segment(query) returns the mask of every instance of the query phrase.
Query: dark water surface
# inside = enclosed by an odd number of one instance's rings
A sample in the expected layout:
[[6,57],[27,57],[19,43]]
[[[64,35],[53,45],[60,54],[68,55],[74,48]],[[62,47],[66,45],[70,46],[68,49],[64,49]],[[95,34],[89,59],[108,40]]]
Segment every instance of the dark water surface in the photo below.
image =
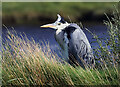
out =
[[[14,30],[19,34],[24,32],[28,38],[29,39],[31,40],[32,37],[37,43],[41,43],[42,40],[44,42],[45,41],[49,42],[50,46],[52,50],[57,51],[59,46],[57,42],[55,41],[54,36],[55,30],[51,29],[41,29],[40,26],[18,26],[14,27]],[[97,34],[100,38],[105,38],[107,35],[107,30],[106,26],[102,25],[98,25],[94,26],[85,27],[87,28],[92,32]],[[83,30],[91,44],[92,48],[96,48],[93,46],[98,46],[98,44],[96,43],[92,43],[90,42],[92,42],[95,40],[91,38],[93,38],[93,37],[87,30],[83,29]],[[6,34],[7,30],[7,29],[3,28],[2,30],[3,32],[3,39],[4,39],[7,33]],[[11,32],[12,28],[9,28],[9,27],[8,28]],[[104,33],[106,34],[103,34]]]

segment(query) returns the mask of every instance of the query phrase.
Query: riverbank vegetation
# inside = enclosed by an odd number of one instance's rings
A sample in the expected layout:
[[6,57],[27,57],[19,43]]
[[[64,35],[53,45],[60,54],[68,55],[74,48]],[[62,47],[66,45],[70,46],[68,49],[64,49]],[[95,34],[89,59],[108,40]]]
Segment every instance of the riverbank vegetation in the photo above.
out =
[[113,12],[113,16],[114,17],[110,18],[106,15],[108,21],[104,21],[104,24],[108,27],[108,31],[109,37],[104,38],[100,38],[94,34],[92,32],[93,37],[99,45],[94,51],[95,53],[94,55],[96,59],[96,64],[94,68],[92,69],[86,68],[86,70],[81,68],[80,66],[73,67],[64,61],[63,62],[59,62],[60,59],[55,52],[51,51],[49,44],[47,44],[41,47],[39,44],[34,41],[34,38],[31,42],[24,33],[23,35],[18,35],[14,30],[12,33],[8,31],[8,33],[6,37],[7,38],[3,44],[3,48],[2,65],[2,84],[5,85],[39,85],[44,86],[48,85],[52,86],[61,85],[69,85],[73,86],[84,85],[118,85],[120,86],[120,39],[120,13],[118,9],[119,8],[115,8]]
[[83,2],[36,2],[38,3],[34,2],[3,2],[2,5],[2,19],[4,24],[41,24],[41,25],[47,22],[52,22],[56,20],[56,15],[59,14],[63,16],[67,21],[71,21],[68,19],[70,18],[72,22],[78,22],[83,21],[81,22],[88,21],[102,22],[102,20],[106,19],[104,13],[106,13],[110,16],[111,16],[113,8],[112,8],[115,3],[116,5],[116,2]]

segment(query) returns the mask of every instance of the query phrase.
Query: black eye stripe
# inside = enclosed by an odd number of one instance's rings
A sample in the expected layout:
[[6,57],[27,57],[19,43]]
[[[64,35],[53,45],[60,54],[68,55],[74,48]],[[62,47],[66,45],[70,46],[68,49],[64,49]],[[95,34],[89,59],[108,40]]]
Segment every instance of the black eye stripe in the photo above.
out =
[[61,20],[58,22],[64,23],[62,24],[66,23],[64,19],[62,17]]

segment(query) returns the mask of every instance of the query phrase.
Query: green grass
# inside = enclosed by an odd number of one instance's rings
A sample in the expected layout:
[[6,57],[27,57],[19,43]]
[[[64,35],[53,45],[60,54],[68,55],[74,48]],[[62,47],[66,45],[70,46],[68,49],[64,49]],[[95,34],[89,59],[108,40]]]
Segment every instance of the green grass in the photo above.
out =
[[[2,62],[0,59],[0,83],[0,87],[2,84],[2,66],[1,62]],[[2,59],[1,55],[0,54],[0,58],[1,59]]]
[[[112,3],[108,2],[109,3],[102,2],[101,3],[95,2],[85,2],[87,3],[83,2],[36,2],[38,3],[34,2],[18,2],[20,3],[16,2],[4,2],[2,3],[3,13],[6,14],[12,14],[12,12],[21,12],[22,14],[25,13],[25,14],[29,12],[35,11],[35,12],[43,14],[42,12],[45,12],[50,13],[48,12],[54,13],[59,12],[61,11],[65,13],[66,11],[70,13],[71,12],[72,15],[74,13],[70,11],[72,10],[73,11],[75,11],[75,15],[79,9],[80,10],[82,11],[80,12],[87,12],[89,10],[93,10],[97,11],[98,9],[102,11],[107,11],[108,9],[106,8],[112,9],[112,7],[110,7],[116,3],[114,2],[110,2]],[[86,10],[86,11],[84,10],[85,8]],[[45,14],[48,15],[50,14]],[[104,6],[101,6],[102,5]]]
[[[87,14],[89,14],[87,15],[92,14],[88,12],[93,12],[94,16],[98,16],[103,15],[104,12],[108,13],[106,14],[111,14],[113,9],[112,8],[115,3],[116,5],[116,2],[106,2],[108,3],[102,2],[98,2],[100,3],[94,2],[85,2],[87,3],[83,2],[36,2],[38,3],[34,2],[18,2],[20,3],[16,2],[3,2],[2,5],[2,15],[3,19],[4,19],[8,20],[6,19],[14,18],[17,23],[19,24],[20,23],[24,23],[22,24],[27,23],[23,21],[27,21],[25,20],[30,21],[31,21],[35,20],[39,22],[40,21],[42,22],[46,19],[45,18],[47,19],[56,20],[56,16],[57,14],[61,14],[65,19],[68,19],[68,15],[72,20],[72,21],[76,22],[81,21],[77,19],[82,18]],[[42,19],[43,17],[44,19]]]
[[[60,59],[54,51],[53,53],[50,49],[49,44],[45,44],[43,47],[34,41],[35,40],[30,41],[27,37],[26,35],[21,35],[19,36],[15,31],[11,32],[8,31],[8,35],[6,36],[7,38],[5,43],[3,43],[3,47],[2,66],[2,85],[41,85],[43,86],[48,85],[52,86],[61,85],[70,85],[74,86],[83,85],[118,85],[120,86],[120,59],[120,45],[119,41],[120,35],[120,23],[120,17],[119,12],[116,8],[113,13],[114,13],[114,17],[110,20],[108,17],[108,21],[103,22],[108,26],[108,30],[109,38],[104,40],[99,38],[94,34],[92,32],[94,39],[95,37],[96,41],[99,45],[99,47],[94,50],[95,52],[95,58],[100,58],[98,59],[96,60],[96,64],[94,68],[92,69],[88,69],[90,68],[83,69],[79,66],[74,67],[63,61],[65,63],[60,63],[59,61]],[[104,46],[103,44],[106,40],[106,44]],[[97,63],[98,60],[102,63]],[[109,45],[110,49],[109,51],[108,47]]]
[[57,61],[55,54],[56,53],[52,53],[49,47],[49,45],[47,45],[47,51],[44,52],[39,44],[34,42],[35,41],[29,41],[26,37],[27,41],[23,38],[18,37],[17,35],[9,32],[8,39],[9,37],[9,39],[6,44],[4,44],[3,56],[2,65],[2,79],[3,85],[74,85],[72,86],[81,85],[118,85],[119,83],[119,75],[118,70],[116,66],[111,66],[111,68],[104,67],[105,64],[106,66],[106,63],[102,65],[102,69],[97,69],[97,68],[89,70],[88,68],[85,70],[80,67],[75,67],[75,68],[67,63],[63,64]]
[[4,45],[3,53],[2,66],[2,79],[3,85],[52,85],[71,85],[75,86],[80,85],[120,85],[119,83],[119,79],[120,79],[118,70],[117,66],[112,66],[109,68],[105,66],[106,64],[105,62],[102,66],[102,69],[96,68],[92,69],[88,69],[88,68],[85,70],[80,67],[75,67],[75,68],[67,63],[63,64],[59,62],[58,62],[56,58],[59,58],[54,54],[56,53],[51,52],[49,45],[47,45],[47,51],[42,49],[42,48],[39,44],[34,42],[35,41],[29,41],[26,36],[27,41],[23,38],[18,37],[14,32],[14,34],[9,32],[9,34],[7,37],[10,39]]

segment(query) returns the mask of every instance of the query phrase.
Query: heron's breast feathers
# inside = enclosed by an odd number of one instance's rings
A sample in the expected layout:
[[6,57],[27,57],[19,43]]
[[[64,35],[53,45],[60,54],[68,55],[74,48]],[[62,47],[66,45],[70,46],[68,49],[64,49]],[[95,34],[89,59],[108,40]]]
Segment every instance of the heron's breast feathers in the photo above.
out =
[[67,37],[67,33],[64,33],[64,38],[63,39],[64,43],[68,44],[69,43],[69,39]]

